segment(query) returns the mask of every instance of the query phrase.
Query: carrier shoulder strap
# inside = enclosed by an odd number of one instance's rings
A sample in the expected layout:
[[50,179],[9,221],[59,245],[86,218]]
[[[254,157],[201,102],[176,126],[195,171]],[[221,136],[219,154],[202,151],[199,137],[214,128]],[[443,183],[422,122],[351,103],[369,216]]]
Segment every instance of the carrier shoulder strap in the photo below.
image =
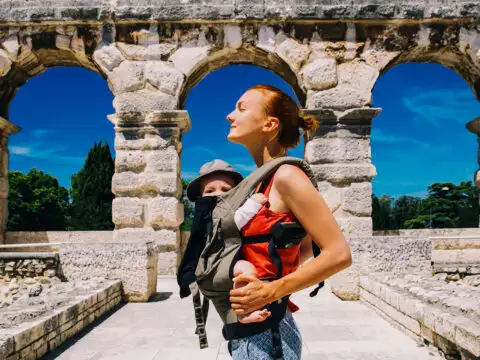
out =
[[229,200],[231,208],[235,210],[239,208],[253,191],[257,188],[258,185],[271,175],[282,165],[289,164],[297,166],[304,171],[315,186],[317,185],[315,178],[311,169],[307,162],[302,159],[298,158],[285,156],[271,160],[266,163],[246,177],[236,188],[234,195]]

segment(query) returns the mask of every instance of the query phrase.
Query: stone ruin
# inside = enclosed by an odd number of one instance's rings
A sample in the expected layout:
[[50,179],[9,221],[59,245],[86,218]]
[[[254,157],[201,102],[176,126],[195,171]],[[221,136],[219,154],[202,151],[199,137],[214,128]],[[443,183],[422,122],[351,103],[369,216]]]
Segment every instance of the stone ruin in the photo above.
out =
[[[380,278],[359,278],[377,272],[390,272],[400,280],[403,273],[427,274],[431,271],[432,243],[428,236],[372,237],[372,180],[377,172],[371,160],[370,138],[372,122],[382,109],[372,107],[372,90],[379,76],[394,66],[406,62],[435,62],[453,69],[468,83],[478,99],[480,90],[480,2],[473,0],[457,0],[420,2],[399,0],[389,2],[313,1],[300,0],[295,2],[243,0],[198,2],[192,1],[175,2],[168,0],[158,3],[142,0],[20,1],[0,0],[0,226],[1,242],[9,242],[5,232],[7,205],[8,137],[21,129],[9,121],[9,104],[19,87],[31,78],[53,66],[76,65],[98,72],[106,79],[114,97],[115,114],[108,116],[115,129],[115,173],[112,183],[114,232],[98,241],[94,232],[87,241],[76,241],[76,235],[64,235],[70,239],[59,249],[63,277],[71,281],[91,276],[121,279],[123,299],[130,301],[146,301],[155,291],[159,265],[174,269],[184,243],[178,229],[183,220],[183,208],[179,199],[181,191],[180,160],[183,133],[198,125],[190,119],[184,105],[189,92],[207,74],[230,64],[253,64],[272,70],[290,84],[306,112],[314,115],[322,122],[318,131],[308,135],[304,157],[312,165],[322,193],[354,252],[354,267],[332,279],[332,290],[343,299],[364,299],[377,309],[389,303],[393,295],[387,298]],[[454,324],[449,334],[425,325],[422,318],[411,333],[435,343],[459,344],[464,357],[480,355],[480,331],[478,326],[456,340]],[[480,262],[476,245],[467,249],[474,262]],[[384,311],[401,324],[399,317],[389,308]],[[479,136],[480,130],[472,125],[468,128]],[[403,284],[417,280],[409,278]]]

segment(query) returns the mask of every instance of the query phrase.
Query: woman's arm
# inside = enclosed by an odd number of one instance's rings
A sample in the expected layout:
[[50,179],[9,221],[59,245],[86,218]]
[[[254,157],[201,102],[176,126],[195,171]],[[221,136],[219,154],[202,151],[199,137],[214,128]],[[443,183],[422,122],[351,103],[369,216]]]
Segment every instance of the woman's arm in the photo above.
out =
[[299,257],[300,257],[299,261],[301,265],[304,263],[308,260],[313,257],[312,239],[310,235],[308,233],[305,238],[302,241],[300,247],[300,252]]
[[246,281],[250,283],[246,286],[238,289],[232,290],[230,299],[233,309],[239,314],[249,313],[285,296],[317,284],[345,268],[351,265],[351,255],[349,247],[332,214],[323,198],[302,170],[295,166],[289,165],[282,165],[275,175],[273,185],[284,203],[294,214],[312,238],[322,251],[319,256],[305,264],[294,272],[280,279],[269,283],[265,283],[257,279],[246,276],[239,276],[233,281]]

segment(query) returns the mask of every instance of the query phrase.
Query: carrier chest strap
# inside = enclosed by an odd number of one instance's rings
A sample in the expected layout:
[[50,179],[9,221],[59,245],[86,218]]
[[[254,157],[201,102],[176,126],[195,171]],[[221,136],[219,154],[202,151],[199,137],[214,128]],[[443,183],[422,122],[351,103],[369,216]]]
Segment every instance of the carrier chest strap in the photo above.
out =
[[189,285],[192,296],[193,303],[194,307],[195,318],[196,324],[196,329],[195,333],[199,336],[199,341],[200,349],[206,348],[208,347],[208,343],[206,331],[206,320],[208,315],[209,303],[208,299],[204,296],[204,300],[202,304],[200,291],[196,282],[194,282]]

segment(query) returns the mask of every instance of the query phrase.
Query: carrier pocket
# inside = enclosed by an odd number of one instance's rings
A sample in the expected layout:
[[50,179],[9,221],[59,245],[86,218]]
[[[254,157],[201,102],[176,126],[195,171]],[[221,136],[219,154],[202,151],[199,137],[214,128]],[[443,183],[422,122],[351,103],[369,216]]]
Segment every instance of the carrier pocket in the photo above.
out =
[[223,240],[221,234],[221,219],[213,225],[212,230],[210,235],[209,233],[206,245],[201,255],[200,256],[199,263],[201,271],[196,272],[197,281],[201,281],[207,277],[212,270],[212,264],[214,264],[213,260],[219,256],[222,252],[224,245]]

